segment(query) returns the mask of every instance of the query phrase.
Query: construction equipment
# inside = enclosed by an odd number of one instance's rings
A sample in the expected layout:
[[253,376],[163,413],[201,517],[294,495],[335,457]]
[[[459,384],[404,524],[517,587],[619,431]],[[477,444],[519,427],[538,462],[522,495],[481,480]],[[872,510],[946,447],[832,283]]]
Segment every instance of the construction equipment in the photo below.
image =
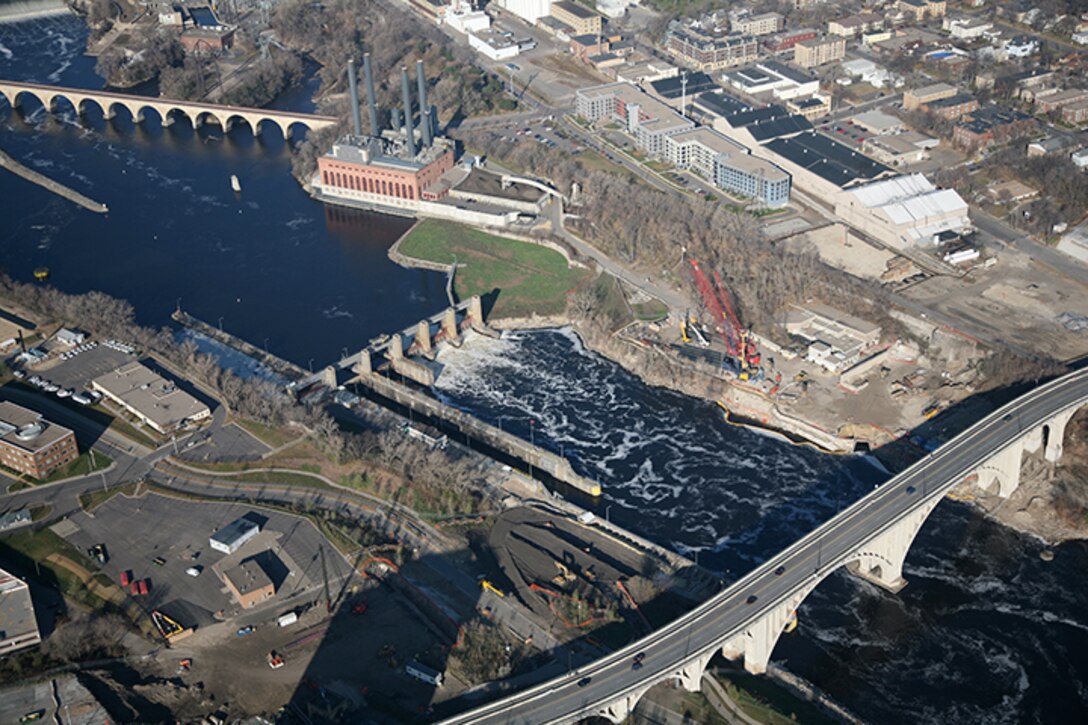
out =
[[761,359],[748,330],[742,327],[735,313],[731,299],[717,273],[713,273],[713,285],[696,260],[690,260],[693,277],[712,316],[715,326],[725,345],[726,354],[738,364],[738,378],[747,379],[757,372]]
[[275,669],[283,668],[285,662],[284,658],[274,650],[267,655],[267,661],[270,668]]
[[490,591],[499,597],[504,599],[505,595],[503,592],[485,579],[481,581],[481,587],[482,589]]
[[682,340],[686,343],[692,342],[693,340],[703,347],[708,347],[710,343],[698,322],[694,317],[690,315],[690,311],[686,311],[680,327]]
[[151,613],[152,620],[161,636],[169,642],[176,641],[190,635],[193,631],[191,628],[185,627],[160,611],[154,609]]

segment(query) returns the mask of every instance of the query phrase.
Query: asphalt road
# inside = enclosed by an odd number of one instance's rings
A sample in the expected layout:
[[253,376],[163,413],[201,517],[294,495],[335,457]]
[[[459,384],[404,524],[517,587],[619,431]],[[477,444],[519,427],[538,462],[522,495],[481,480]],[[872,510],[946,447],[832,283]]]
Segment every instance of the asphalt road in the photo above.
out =
[[1083,284],[1088,284],[1088,267],[1069,256],[1052,248],[1037,242],[1000,220],[978,209],[974,209],[970,215],[975,226],[984,236],[984,241],[994,239],[1023,252],[1060,273],[1064,274]]
[[[975,424],[933,454],[913,465],[689,614],[625,649],[567,675],[506,699],[447,720],[447,725],[466,723],[532,723],[571,722],[590,715],[617,698],[645,686],[671,678],[682,666],[700,656],[712,654],[727,639],[753,626],[764,613],[792,597],[804,593],[854,555],[860,547],[914,509],[923,507],[940,497],[996,451],[1061,410],[1088,401],[1088,370],[1079,370],[1031,392]],[[638,652],[645,652],[644,666],[638,670],[632,669],[632,658]],[[784,573],[776,577],[774,570],[784,566]],[[753,604],[746,603],[751,595],[759,598]]]

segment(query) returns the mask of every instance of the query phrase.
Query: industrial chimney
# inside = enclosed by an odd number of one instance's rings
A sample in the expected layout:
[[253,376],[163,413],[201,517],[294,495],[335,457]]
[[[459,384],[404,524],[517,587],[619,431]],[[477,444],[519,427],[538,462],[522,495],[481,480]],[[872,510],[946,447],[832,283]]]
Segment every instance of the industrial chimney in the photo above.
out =
[[372,136],[379,136],[380,132],[378,124],[378,119],[371,63],[370,53],[364,53],[364,72],[366,87],[368,106],[368,117],[370,125],[370,132]]
[[426,92],[426,82],[424,74],[423,60],[416,60],[418,99],[420,114],[420,121],[422,136],[422,143],[424,147],[430,147],[432,144],[432,131],[429,107],[427,103]]
[[415,157],[417,152],[414,134],[414,130],[408,71],[406,66],[402,66],[402,72],[401,76],[404,111],[404,125],[408,152],[410,157]]
[[358,95],[356,70],[353,58],[348,60],[348,76],[354,133],[356,137],[362,137],[361,124],[361,119]]
[[390,112],[392,129],[396,132],[400,132],[402,130],[401,113],[400,109],[393,107]]

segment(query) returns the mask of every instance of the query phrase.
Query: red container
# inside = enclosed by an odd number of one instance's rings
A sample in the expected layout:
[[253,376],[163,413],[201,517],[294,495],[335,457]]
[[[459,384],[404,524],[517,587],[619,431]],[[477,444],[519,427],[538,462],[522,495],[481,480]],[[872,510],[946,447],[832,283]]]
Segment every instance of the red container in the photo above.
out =
[[123,588],[129,586],[132,580],[131,577],[131,573],[127,570],[120,572],[120,583]]
[[139,586],[137,581],[132,581],[130,587],[130,593],[135,596],[139,594]]
[[150,583],[148,579],[144,579],[139,581],[139,591],[141,595],[146,595],[149,593],[149,589]]

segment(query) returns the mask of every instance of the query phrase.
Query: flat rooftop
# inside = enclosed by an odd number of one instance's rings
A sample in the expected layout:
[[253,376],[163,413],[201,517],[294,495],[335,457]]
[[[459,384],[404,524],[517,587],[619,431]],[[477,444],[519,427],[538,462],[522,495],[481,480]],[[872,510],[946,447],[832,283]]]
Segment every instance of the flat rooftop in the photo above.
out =
[[890,168],[822,134],[810,130],[794,136],[786,138],[777,138],[765,144],[768,149],[840,187],[845,187],[855,182],[874,179],[886,173],[892,172]]
[[210,538],[214,541],[229,546],[238,539],[255,529],[259,529],[259,525],[255,522],[245,517],[242,517],[231,522],[214,533]]
[[597,16],[599,14],[582,5],[564,0],[552,4],[553,9],[560,9],[582,19],[589,19]]
[[238,592],[243,595],[268,587],[274,587],[272,580],[256,560],[248,559],[238,565],[225,571],[224,575]]
[[0,641],[19,637],[38,632],[38,627],[30,594],[29,588],[26,583],[4,570],[0,568]]
[[49,446],[72,432],[68,429],[49,422],[37,412],[4,400],[0,405],[0,439],[6,444],[32,453]]
[[697,106],[711,113],[724,117],[751,110],[750,106],[742,101],[730,95],[715,91],[711,91],[699,95],[695,102]]
[[120,400],[127,406],[146,418],[163,430],[168,430],[175,427],[187,419],[206,416],[210,412],[208,406],[189,394],[179,389],[175,383],[164,378],[138,361],[133,361],[93,380],[92,385]]
[[692,98],[697,94],[712,90],[718,86],[715,82],[707,73],[693,72],[686,75],[686,87],[681,77],[675,76],[654,81],[650,84],[656,93],[665,98],[675,99],[686,93],[688,98]]
[[711,129],[704,127],[698,127],[693,129],[680,132],[671,136],[672,141],[679,143],[699,143],[715,152],[732,156],[738,153],[747,154],[747,150],[740,144]]
[[578,94],[588,98],[613,96],[618,98],[626,105],[637,105],[651,120],[639,124],[656,131],[677,127],[694,125],[692,121],[683,117],[669,106],[628,83],[612,83],[578,90]]
[[474,167],[464,179],[453,187],[458,191],[533,203],[537,202],[547,193],[539,189],[527,184],[511,182],[504,185],[500,175],[488,172]]

